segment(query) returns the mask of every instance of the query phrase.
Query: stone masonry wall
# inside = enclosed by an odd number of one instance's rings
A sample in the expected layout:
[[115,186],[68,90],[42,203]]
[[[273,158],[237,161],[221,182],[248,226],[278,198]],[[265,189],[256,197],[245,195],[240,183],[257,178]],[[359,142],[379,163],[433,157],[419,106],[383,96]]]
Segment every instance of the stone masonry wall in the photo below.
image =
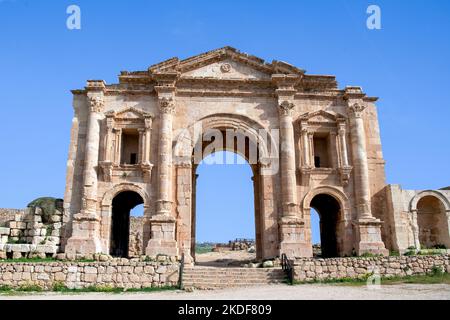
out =
[[144,221],[143,217],[130,217],[130,223],[129,246],[129,256],[132,257],[137,257],[143,254],[144,250],[143,245],[143,233]]
[[146,288],[151,287],[174,286],[178,285],[179,273],[179,263],[166,261],[166,262],[136,262],[126,259],[116,259],[116,260],[105,262],[66,262],[32,263],[14,263],[0,262],[0,286],[6,286],[15,287],[36,285],[46,290],[51,290],[55,284],[64,285],[69,288],[82,288],[92,286],[105,286],[119,288]]
[[353,278],[360,277],[376,272],[382,277],[420,275],[432,272],[434,267],[438,267],[445,272],[450,273],[450,255],[431,255],[429,256],[409,256],[387,257],[355,258],[308,259],[303,259],[299,258],[294,261],[294,279],[298,281],[310,281],[330,279]]
[[17,209],[0,208],[0,227],[4,227],[10,221],[14,221],[16,214],[21,214],[23,215],[25,210]]

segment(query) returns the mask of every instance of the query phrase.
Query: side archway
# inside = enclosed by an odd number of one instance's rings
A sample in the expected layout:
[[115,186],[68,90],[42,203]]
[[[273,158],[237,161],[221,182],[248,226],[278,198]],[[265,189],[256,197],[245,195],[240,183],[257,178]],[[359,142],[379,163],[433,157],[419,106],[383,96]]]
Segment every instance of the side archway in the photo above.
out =
[[312,247],[311,212],[311,208],[315,209],[319,216],[320,222],[320,230],[321,256],[326,258],[341,256],[350,255],[352,250],[352,230],[350,213],[348,199],[344,193],[338,189],[331,187],[319,187],[310,191],[303,200],[303,217],[307,222],[306,224],[308,228],[307,232]]
[[423,197],[428,196],[433,196],[440,200],[445,209],[446,212],[450,212],[450,201],[441,193],[435,190],[427,190],[419,193],[411,200],[410,205],[410,211],[414,211],[417,210],[417,205],[418,203]]
[[449,223],[450,207],[447,198],[437,191],[424,191],[415,196],[411,202],[411,208],[412,218],[415,224],[415,238],[421,248],[440,248],[443,246],[448,249],[450,246],[450,227]]
[[[142,203],[144,207],[144,219],[150,216],[149,210],[150,206],[150,202],[149,197],[146,191],[138,185],[131,183],[122,183],[105,192],[101,204],[101,224],[102,244],[104,251],[116,256],[120,256],[124,257],[128,255],[127,245],[129,241],[130,215],[130,210]],[[143,236],[144,240],[150,238],[145,233],[145,228],[143,228]],[[142,243],[143,248],[146,243]]]

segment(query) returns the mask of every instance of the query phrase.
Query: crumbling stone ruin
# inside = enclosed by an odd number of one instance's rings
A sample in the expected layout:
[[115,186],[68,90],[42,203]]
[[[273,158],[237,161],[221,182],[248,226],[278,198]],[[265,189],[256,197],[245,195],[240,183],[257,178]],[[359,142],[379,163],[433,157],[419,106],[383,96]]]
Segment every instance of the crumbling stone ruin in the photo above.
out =
[[31,202],[25,210],[3,210],[3,216],[8,216],[8,220],[3,222],[5,226],[0,228],[1,241],[0,244],[0,258],[31,258],[38,257],[42,258],[55,256],[59,249],[61,242],[63,211],[63,199],[48,198],[39,198]]

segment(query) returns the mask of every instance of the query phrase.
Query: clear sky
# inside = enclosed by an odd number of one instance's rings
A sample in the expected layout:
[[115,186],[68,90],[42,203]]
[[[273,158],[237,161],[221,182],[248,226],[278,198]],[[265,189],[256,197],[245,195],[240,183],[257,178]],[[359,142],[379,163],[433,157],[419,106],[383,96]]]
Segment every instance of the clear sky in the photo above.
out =
[[[68,146],[72,113],[70,89],[84,87],[86,79],[103,79],[113,84],[121,70],[145,70],[148,66],[173,56],[183,58],[226,45],[232,46],[270,61],[274,59],[286,61],[306,70],[311,74],[336,74],[340,87],[359,84],[370,96],[379,96],[379,116],[388,183],[401,183],[404,188],[421,189],[438,188],[450,185],[450,127],[449,90],[450,58],[450,1],[435,0],[383,1],[379,0],[265,1],[170,1],[0,0],[0,140],[1,146],[0,169],[0,207],[21,208],[38,196],[63,197]],[[210,168],[202,176],[201,185],[210,186],[219,178],[223,182],[220,195],[227,198],[214,208],[207,208],[210,194],[204,192],[203,208],[223,217],[252,216],[246,211],[253,195],[247,196],[244,186],[231,179],[224,168]],[[71,3],[81,7],[81,30],[68,30],[66,26],[66,9]],[[367,8],[371,3],[381,7],[381,30],[370,30],[366,28]],[[209,220],[219,239],[229,237],[214,220]],[[240,166],[242,174],[247,179],[248,168]]]

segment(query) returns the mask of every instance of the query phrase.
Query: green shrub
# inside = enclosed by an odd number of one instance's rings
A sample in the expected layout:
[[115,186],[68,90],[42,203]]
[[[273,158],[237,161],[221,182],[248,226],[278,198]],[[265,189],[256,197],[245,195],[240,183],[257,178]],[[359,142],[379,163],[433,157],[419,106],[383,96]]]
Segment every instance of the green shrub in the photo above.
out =
[[31,284],[27,284],[29,285],[22,285],[18,287],[15,291],[28,292],[39,292],[43,291],[43,288],[37,285]]
[[442,267],[437,266],[433,266],[432,271],[431,269],[431,274],[434,276],[440,276],[444,275],[445,272],[444,271]]

